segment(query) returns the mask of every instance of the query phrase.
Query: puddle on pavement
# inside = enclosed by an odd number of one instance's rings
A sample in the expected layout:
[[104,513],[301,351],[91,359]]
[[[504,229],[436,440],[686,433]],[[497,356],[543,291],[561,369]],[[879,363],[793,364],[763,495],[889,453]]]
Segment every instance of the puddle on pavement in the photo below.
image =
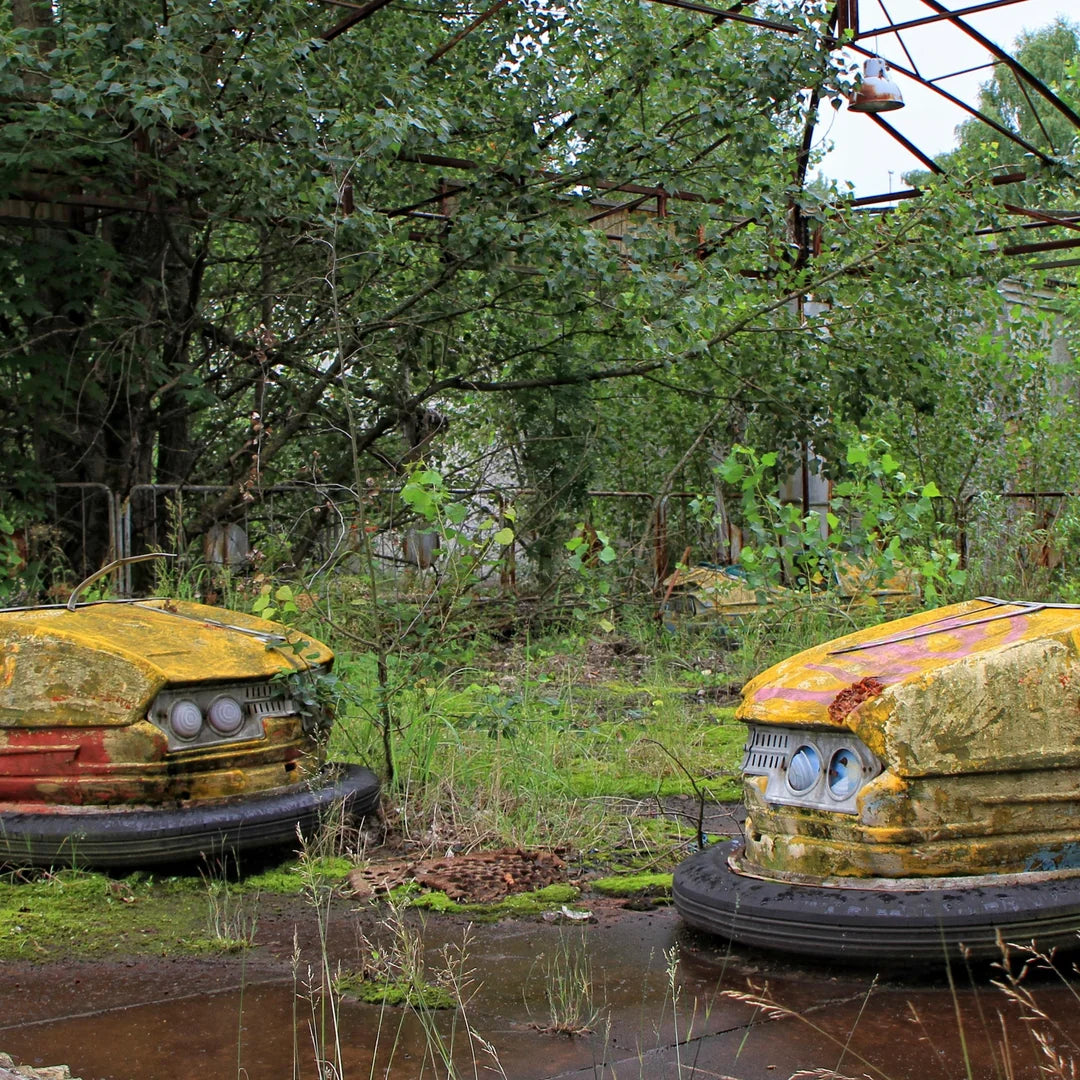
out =
[[[1035,1079],[1046,1060],[1036,1038],[1041,1026],[1068,1055],[1077,1004],[1070,989],[1045,978],[1034,986],[1035,999],[1050,1020],[1026,1025],[1017,1006],[983,974],[976,985],[964,974],[954,995],[943,976],[877,980],[869,973],[797,967],[741,953],[685,931],[673,909],[611,913],[586,926],[529,921],[472,926],[467,952],[474,988],[463,1019],[483,1039],[470,1042],[461,1014],[437,1013],[438,1039],[453,1047],[461,1075],[503,1075],[513,1080],[565,1077],[617,1080],[688,1077],[787,1078],[799,1070],[832,1069],[842,1075],[918,1080],[1006,1077]],[[278,939],[245,956],[213,960],[141,960],[42,966],[5,964],[0,1047],[29,1065],[67,1063],[82,1080],[187,1080],[191,1077],[284,1080],[318,1077],[312,1031],[322,1027],[326,1044],[336,1046],[328,1003],[312,1002],[304,989],[309,956],[294,969],[290,961],[291,935],[279,930]],[[407,1010],[362,1005],[344,1000],[336,1016],[336,1044],[345,1077],[387,1076],[399,1080],[446,1074],[431,1061],[423,1028]],[[596,1017],[593,1034],[574,1037],[546,1034],[555,959],[586,956]],[[453,920],[430,917],[422,930],[432,966],[445,945],[460,942],[465,928]],[[721,992],[745,990],[766,985],[774,1002],[793,1012],[771,1017]],[[331,951],[347,966],[355,956],[356,934],[342,918]],[[673,948],[680,959],[673,979],[668,969]]]

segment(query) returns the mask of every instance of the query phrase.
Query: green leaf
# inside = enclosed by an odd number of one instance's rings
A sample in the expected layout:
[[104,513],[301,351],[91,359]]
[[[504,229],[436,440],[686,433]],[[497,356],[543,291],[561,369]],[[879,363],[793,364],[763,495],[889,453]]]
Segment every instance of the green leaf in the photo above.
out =
[[493,537],[494,542],[503,545],[509,545],[514,541],[515,535],[513,530],[508,527],[504,527],[496,532]]

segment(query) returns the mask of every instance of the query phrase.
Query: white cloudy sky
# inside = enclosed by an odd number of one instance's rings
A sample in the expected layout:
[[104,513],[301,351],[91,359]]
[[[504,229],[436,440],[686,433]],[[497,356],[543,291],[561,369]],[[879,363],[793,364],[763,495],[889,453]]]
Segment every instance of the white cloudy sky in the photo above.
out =
[[[902,173],[922,167],[916,159],[865,115],[849,113],[845,106],[838,113],[828,104],[824,105],[814,138],[819,145],[834,144],[819,170],[825,176],[854,182],[856,195],[872,195],[902,188]],[[904,109],[888,113],[885,119],[921,149],[933,156],[955,145],[954,129],[967,115],[937,95],[909,79],[896,74],[906,104]],[[904,41],[923,77],[934,78],[987,62],[989,56],[981,46],[948,23],[941,22],[903,32]],[[1018,34],[1047,25],[1058,15],[1080,24],[1080,0],[1023,0],[1008,6],[966,17],[966,21],[986,37],[1010,51]],[[884,0],[891,20],[883,16],[878,0],[860,6],[861,27],[865,30],[932,14],[932,10],[918,0]],[[980,83],[992,77],[989,69],[943,81],[941,85],[954,95],[975,106]],[[860,40],[860,45],[911,66],[898,46],[895,34]],[[953,0],[947,5],[954,10],[970,6],[976,0]]]

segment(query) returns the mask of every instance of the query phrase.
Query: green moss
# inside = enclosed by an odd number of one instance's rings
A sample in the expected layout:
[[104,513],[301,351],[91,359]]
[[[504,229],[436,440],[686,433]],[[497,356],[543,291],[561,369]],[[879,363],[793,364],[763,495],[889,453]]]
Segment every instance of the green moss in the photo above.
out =
[[293,859],[243,878],[237,886],[245,892],[284,894],[289,895],[298,894],[311,885],[337,885],[346,878],[355,865],[352,861],[344,857],[334,856],[330,857],[306,858],[302,861]]
[[494,907],[513,915],[537,914],[557,906],[570,903],[578,897],[580,890],[574,886],[566,884],[553,884],[541,889],[526,893],[511,895]]
[[621,897],[630,897],[643,895],[654,896],[670,896],[672,887],[672,873],[639,873],[618,875],[593,880],[590,884],[592,888],[606,896]]
[[454,1008],[456,1003],[453,997],[446,989],[430,984],[417,985],[411,982],[382,978],[361,973],[344,972],[334,981],[335,988],[339,993],[367,1004],[397,1006],[407,1006],[432,1010]]
[[442,891],[429,891],[427,892],[416,892],[408,897],[408,905],[418,909],[432,911],[438,913],[456,912],[464,910],[464,906],[453,901]]
[[467,914],[476,919],[491,920],[506,917],[519,917],[539,914],[574,901],[581,892],[574,886],[564,884],[554,884],[530,892],[513,894],[500,901],[491,903],[470,903],[453,901],[441,891],[421,892],[395,891],[395,896],[407,896],[408,903],[413,907],[443,913]]
[[75,871],[62,871],[26,881],[8,880],[0,885],[0,957],[43,959],[65,956],[89,957],[113,954],[148,954],[207,953],[237,948],[238,936],[215,937],[207,888],[198,878],[157,880],[139,874],[123,879]]

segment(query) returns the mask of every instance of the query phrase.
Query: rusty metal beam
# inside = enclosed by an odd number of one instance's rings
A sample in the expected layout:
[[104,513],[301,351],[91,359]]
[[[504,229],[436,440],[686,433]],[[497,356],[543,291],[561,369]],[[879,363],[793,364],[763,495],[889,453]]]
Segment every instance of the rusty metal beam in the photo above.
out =
[[878,36],[922,26],[942,21],[951,20],[957,17],[980,13],[990,10],[1023,2],[1026,0],[987,0],[987,2],[976,4],[969,7],[918,18],[899,23],[881,26],[865,31],[856,31],[855,39]]
[[1029,217],[1041,226],[1056,225],[1077,230],[1080,230],[1080,212],[1061,212],[1057,213],[1041,211],[1037,209],[1006,203],[1003,208],[1012,213]]
[[354,0],[321,0],[319,1],[330,6],[341,7],[355,11],[359,11],[363,9],[365,5]]
[[[897,63],[889,61],[890,70],[899,72],[914,80],[995,130],[1004,137],[1021,147],[1047,165],[1056,164],[1055,160],[1016,133],[944,89],[925,79],[918,73]],[[850,48],[867,57],[878,56],[875,52],[857,44],[850,44]]]
[[427,58],[426,64],[433,64],[453,48],[462,40],[484,23],[500,10],[509,4],[512,0],[499,0],[494,4]]
[[1060,227],[1076,230],[1080,230],[1080,214],[1073,214],[1064,218],[1042,214],[1040,217],[1046,220],[1029,220],[995,226],[990,226],[974,230],[973,235],[980,236],[999,236],[1005,234],[1040,232],[1050,229]]
[[[1063,260],[1054,260],[1028,264],[1027,268],[1034,270],[1049,270],[1075,267],[1080,265],[1080,259],[1065,259]],[[1059,280],[1052,283],[1055,288],[1066,288],[1073,289],[1077,288],[1076,282],[1067,282]]]
[[1080,117],[1036,76],[1022,65],[1017,59],[961,19],[958,13],[949,11],[939,0],[921,0],[924,4],[936,12],[944,15],[956,26],[1011,69],[1018,79],[1026,82],[1054,108],[1067,118],[1075,127],[1080,128]]
[[858,0],[837,0],[830,17],[830,27],[837,38],[841,37],[847,30],[851,30],[854,38],[859,38],[859,7]]
[[867,206],[894,201],[904,201],[921,197],[924,193],[918,188],[907,188],[899,191],[859,197],[846,201],[844,205],[854,207]]
[[781,23],[775,21],[742,14],[738,12],[710,7],[690,0],[647,0],[650,2],[708,15],[718,21],[733,21],[785,33],[797,35],[802,33],[802,29],[794,25]]
[[331,41],[355,25],[389,4],[392,0],[368,0],[368,2],[358,7],[337,24],[320,35],[321,39],[325,41]]
[[[920,197],[924,193],[916,187],[895,192],[860,197],[847,201],[845,205],[852,206],[860,206],[896,200],[905,200]],[[991,178],[990,182],[992,186],[1002,186],[1015,183],[1020,183],[1028,179],[1027,173],[1023,171],[1017,171],[1012,173],[1004,174]]]
[[629,212],[639,207],[652,197],[648,195],[641,195],[634,199],[617,205],[606,208],[600,212],[585,218],[588,223],[593,224],[606,218],[622,212]]
[[966,74],[969,74],[990,68],[995,68],[1001,63],[997,59],[986,63],[977,65],[931,78],[927,80],[930,84],[940,82]]
[[1080,238],[1063,240],[1024,244],[1010,245],[1001,248],[1002,252],[1007,255],[1016,255],[1035,254],[1040,252],[1072,249],[1080,247]]

